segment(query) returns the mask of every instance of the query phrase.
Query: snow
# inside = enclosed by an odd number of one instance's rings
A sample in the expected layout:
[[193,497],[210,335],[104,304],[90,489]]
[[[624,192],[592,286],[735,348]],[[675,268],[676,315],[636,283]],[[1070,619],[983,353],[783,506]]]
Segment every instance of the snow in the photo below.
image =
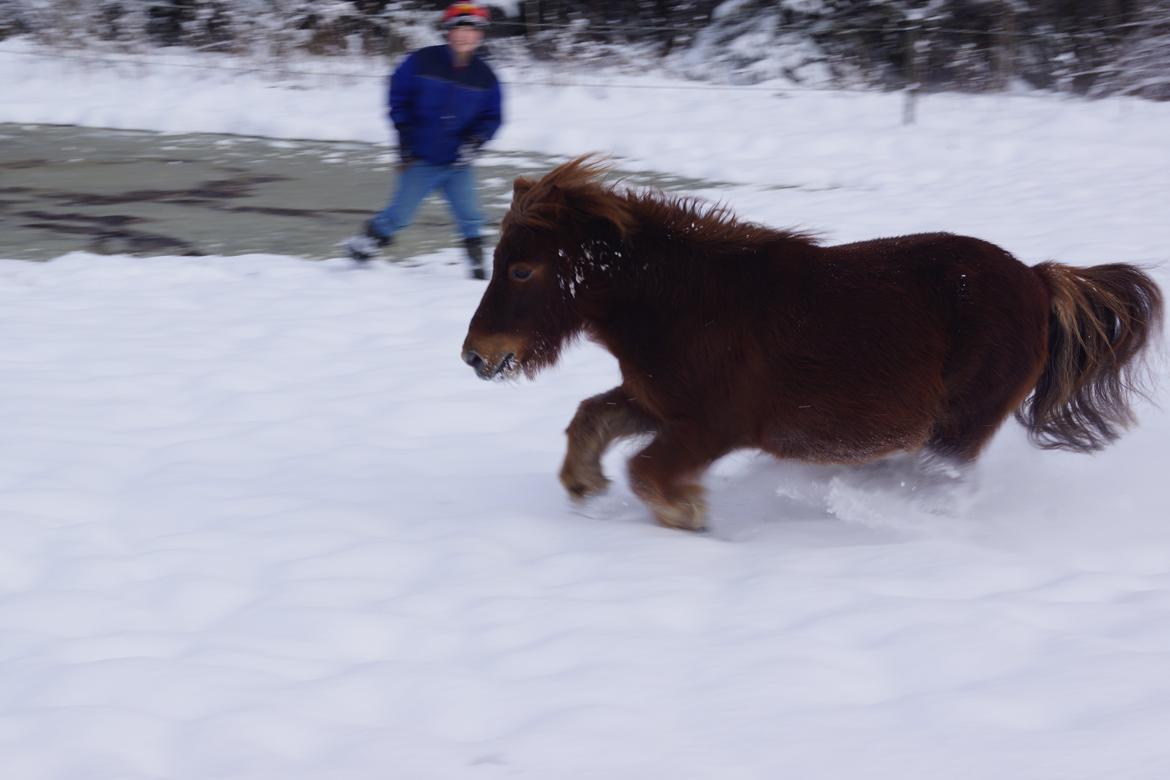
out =
[[[1154,780],[1170,774],[1170,501],[1165,494],[1168,370],[1158,361],[1153,402],[1140,405],[1140,426],[1096,457],[1036,451],[1013,422],[1000,432],[968,482],[943,487],[902,460],[849,470],[733,455],[709,473],[713,532],[699,537],[656,528],[623,481],[624,448],[607,459],[612,492],[581,510],[569,504],[556,480],[565,426],[579,400],[617,382],[615,362],[596,346],[578,345],[534,383],[481,383],[458,357],[482,285],[464,280],[449,251],[408,269],[258,256],[211,258],[66,256],[45,264],[0,260],[0,463],[0,750],[8,777],[27,779],[384,778],[965,778]],[[1145,262],[1168,290],[1170,106],[1118,100],[1093,103],[1039,96],[926,98],[917,126],[901,127],[898,96],[700,89],[648,75],[606,85],[511,86],[506,129],[495,148],[571,154],[598,148],[623,156],[623,164],[712,180],[683,190],[723,199],[743,215],[775,225],[821,229],[834,241],[944,228],[995,240],[1028,262]],[[294,88],[265,76],[152,66],[132,73],[23,56],[20,43],[0,43],[0,121],[79,123],[174,132],[194,130],[373,141],[382,140],[379,81],[322,77]]]

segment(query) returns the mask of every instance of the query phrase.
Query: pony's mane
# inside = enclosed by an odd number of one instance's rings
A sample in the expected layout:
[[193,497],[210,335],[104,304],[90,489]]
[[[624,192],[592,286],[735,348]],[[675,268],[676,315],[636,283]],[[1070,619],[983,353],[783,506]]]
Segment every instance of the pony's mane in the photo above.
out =
[[710,250],[719,247],[736,248],[748,248],[783,241],[790,241],[810,245],[818,243],[813,233],[790,230],[781,230],[739,219],[725,203],[714,203],[692,196],[674,196],[653,190],[628,190],[625,196],[633,201],[640,217],[688,240],[708,245]]
[[593,154],[587,154],[561,164],[537,181],[521,178],[516,180],[513,203],[503,222],[503,228],[554,229],[568,221],[609,223],[623,239],[640,224],[652,224],[668,232],[695,241],[725,246],[747,247],[787,240],[813,245],[817,241],[813,234],[797,231],[782,231],[738,219],[728,206],[688,196],[672,196],[653,189],[615,189],[603,182],[603,176],[612,170],[611,164]]
[[502,224],[502,228],[552,229],[562,226],[568,221],[589,221],[598,220],[612,224],[623,238],[633,226],[634,218],[627,203],[601,181],[602,176],[611,169],[611,165],[593,155],[584,155],[557,166],[539,180],[520,178],[515,181],[513,203]]

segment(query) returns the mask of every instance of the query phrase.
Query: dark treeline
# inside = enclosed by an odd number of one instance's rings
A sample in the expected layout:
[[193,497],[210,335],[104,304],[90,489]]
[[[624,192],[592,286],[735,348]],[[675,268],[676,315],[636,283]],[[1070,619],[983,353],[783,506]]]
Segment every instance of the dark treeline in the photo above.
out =
[[[1000,90],[1017,80],[1035,87],[1095,95],[1123,93],[1170,100],[1170,0],[659,0],[515,0],[511,17],[494,8],[492,37],[499,47],[541,59],[609,57],[622,50],[660,58],[687,52],[702,56],[731,69],[777,54],[777,49],[805,44],[834,83],[896,89],[914,83],[925,89]],[[29,34],[49,43],[110,42],[133,46],[182,46],[214,51],[250,51],[259,46],[276,55],[296,48],[320,55],[357,50],[369,54],[395,54],[408,44],[403,31],[436,14],[447,3],[419,0],[0,0],[0,38]]]

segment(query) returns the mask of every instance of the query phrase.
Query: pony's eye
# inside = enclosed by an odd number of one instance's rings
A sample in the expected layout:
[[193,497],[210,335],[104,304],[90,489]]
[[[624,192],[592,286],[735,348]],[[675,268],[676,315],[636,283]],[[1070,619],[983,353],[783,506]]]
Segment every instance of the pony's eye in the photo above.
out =
[[525,280],[529,278],[532,273],[531,269],[523,266],[516,266],[511,269],[511,275],[514,279],[521,280]]

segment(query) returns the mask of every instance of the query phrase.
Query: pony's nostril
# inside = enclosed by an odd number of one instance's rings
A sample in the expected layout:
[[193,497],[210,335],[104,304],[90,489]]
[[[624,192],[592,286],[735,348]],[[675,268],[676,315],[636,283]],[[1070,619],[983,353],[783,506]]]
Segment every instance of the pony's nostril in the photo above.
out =
[[465,363],[477,370],[480,370],[484,363],[483,358],[478,353],[473,350],[465,350],[462,356]]

